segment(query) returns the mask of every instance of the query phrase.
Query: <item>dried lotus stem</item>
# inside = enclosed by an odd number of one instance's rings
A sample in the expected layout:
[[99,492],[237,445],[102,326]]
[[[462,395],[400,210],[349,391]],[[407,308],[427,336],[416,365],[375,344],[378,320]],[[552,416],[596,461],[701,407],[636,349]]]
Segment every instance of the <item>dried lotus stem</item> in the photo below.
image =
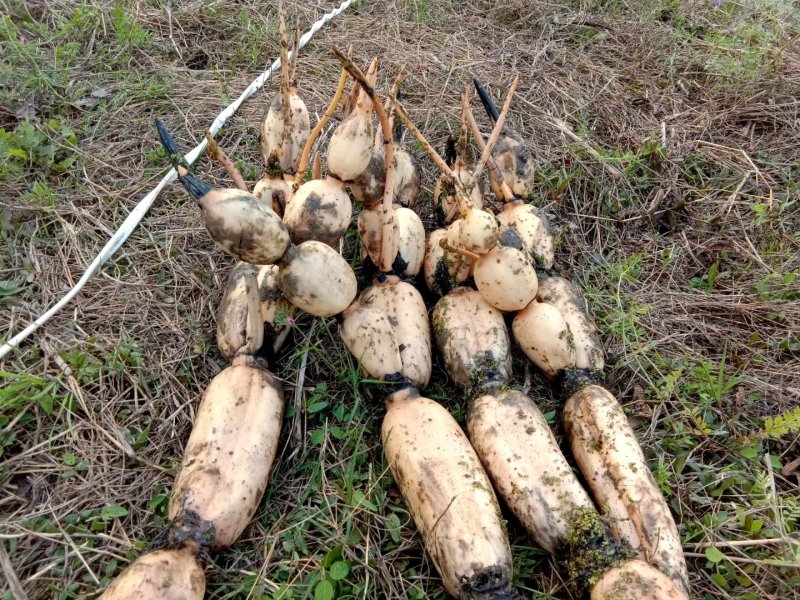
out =
[[[366,73],[366,78],[368,83],[370,87],[374,89],[377,82],[378,58],[374,57],[370,64]],[[366,92],[369,96],[369,92],[365,90],[365,94]]]
[[225,169],[237,188],[244,191],[248,191],[245,181],[235,165],[227,155],[218,145],[214,139],[211,131],[207,130],[205,135],[208,145],[208,150],[211,157],[219,162]]
[[383,203],[383,220],[381,246],[380,269],[383,273],[391,271],[394,258],[391,254],[392,242],[394,233],[393,220],[393,200],[394,166],[393,137],[387,114],[374,89],[361,69],[342,53],[335,45],[332,50],[344,67],[358,83],[371,100],[383,133],[385,176]]
[[297,82],[297,65],[299,54],[299,44],[301,35],[300,32],[300,24],[299,17],[296,21],[295,34],[289,70],[289,86],[296,86]]
[[445,250],[453,253],[458,254],[470,260],[477,262],[482,256],[468,250],[463,249],[451,246],[447,241],[445,237],[439,242],[439,246]]
[[[390,126],[392,128],[394,139],[399,142],[399,136],[396,135],[396,131],[394,125],[394,110],[393,99],[398,97],[400,87],[405,76],[405,65],[400,68],[390,91],[384,103],[384,110],[387,112]],[[380,137],[376,131],[375,142],[376,151],[378,151],[381,141]]]
[[[281,68],[281,75],[280,88],[284,126],[283,134],[284,140],[292,129],[291,118],[291,107],[290,100],[288,43],[284,16],[282,6],[279,9],[279,30],[280,46]],[[284,144],[282,140],[281,146]]]
[[391,119],[394,111],[393,100],[398,96],[400,88],[405,77],[405,66],[402,66],[396,76],[385,103],[384,107],[388,112]]
[[360,92],[360,86],[358,82],[354,80],[352,88],[348,97],[345,103],[344,109],[343,111],[344,117],[347,117],[354,109],[356,105],[357,99]]
[[314,160],[312,164],[312,179],[321,179],[321,154],[316,152]]
[[[361,93],[362,87],[358,80],[354,79],[352,87],[343,109],[343,115],[345,118],[350,115],[357,106]],[[377,62],[377,57],[373,59],[373,60],[368,69],[366,76],[368,82],[374,87],[374,82],[371,77],[376,76]],[[348,54],[348,58],[352,59],[352,45]]]
[[[493,157],[491,155],[487,161],[490,184],[494,193],[498,200],[505,202],[511,201],[515,196],[503,176]],[[486,146],[470,107],[467,92],[462,95],[462,103],[464,104],[468,123],[478,148],[483,153]]]
[[499,138],[517,86],[519,81],[519,76],[517,76],[512,83],[508,92],[500,114],[497,120],[489,138],[484,148],[480,159],[473,173],[473,177],[477,180],[486,164],[496,143]]
[[468,137],[470,133],[467,114],[466,106],[462,101],[462,106],[459,135],[456,144],[457,157],[461,165],[466,166],[469,164],[470,153],[469,150]]
[[468,198],[469,194],[462,183],[455,175],[452,170],[419,130],[410,118],[400,101],[395,98],[391,98],[397,112],[404,124],[417,140],[443,174],[451,180],[462,198]]
[[[302,153],[295,176],[293,187],[296,192],[303,180],[305,171],[311,152],[314,143],[324,127],[335,112],[344,90],[347,78],[347,72],[343,67],[340,76],[335,93],[328,107],[311,132]],[[349,53],[349,55],[352,51],[352,46]]]

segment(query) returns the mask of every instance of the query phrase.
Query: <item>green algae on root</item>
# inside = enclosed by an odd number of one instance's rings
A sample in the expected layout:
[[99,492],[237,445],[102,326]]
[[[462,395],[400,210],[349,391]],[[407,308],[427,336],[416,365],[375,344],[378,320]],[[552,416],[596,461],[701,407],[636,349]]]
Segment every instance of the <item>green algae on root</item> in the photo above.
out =
[[604,572],[625,562],[634,556],[632,549],[627,545],[615,539],[604,520],[595,510],[588,508],[579,508],[572,512],[571,526],[567,535],[565,553],[568,575],[579,590],[588,591],[592,589]]

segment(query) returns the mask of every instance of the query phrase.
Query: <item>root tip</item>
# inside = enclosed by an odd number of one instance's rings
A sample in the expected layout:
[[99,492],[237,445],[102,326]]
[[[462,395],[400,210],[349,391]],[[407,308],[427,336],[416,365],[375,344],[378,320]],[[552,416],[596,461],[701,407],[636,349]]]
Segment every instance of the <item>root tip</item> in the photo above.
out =
[[500,115],[499,111],[491,96],[482,84],[477,78],[473,78],[473,82],[481,101],[488,116],[495,122],[497,121]]
[[187,164],[180,149],[164,124],[160,119],[156,118],[155,122],[157,131],[162,144],[168,155],[174,167],[181,166],[188,167],[188,162]]

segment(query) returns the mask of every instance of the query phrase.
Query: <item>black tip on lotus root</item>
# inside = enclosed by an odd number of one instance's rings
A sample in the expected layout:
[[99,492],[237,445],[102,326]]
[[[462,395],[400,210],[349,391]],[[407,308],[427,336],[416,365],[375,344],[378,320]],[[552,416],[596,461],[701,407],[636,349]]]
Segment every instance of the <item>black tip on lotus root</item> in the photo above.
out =
[[[277,150],[273,150],[267,162],[265,171],[267,176],[273,179],[278,179],[282,178],[283,174]],[[303,182],[311,178],[310,175],[311,170],[308,168],[309,177],[305,178]]]
[[[434,217],[438,226],[445,228],[447,227],[446,218],[447,216],[444,211],[441,200],[434,205]],[[446,267],[445,270],[446,273]]]
[[169,132],[164,124],[160,119],[156,118],[155,123],[161,142],[167,153],[174,167],[181,166],[188,168],[189,166],[176,142]]
[[465,395],[468,400],[474,399],[508,385],[507,380],[503,373],[499,363],[495,358],[492,352],[488,352],[483,356],[479,357],[474,361],[473,372],[465,389]]
[[211,186],[196,177],[190,173],[187,173],[183,175],[179,175],[179,178],[184,187],[195,200],[199,200],[211,191]]
[[[161,120],[156,118],[156,126],[161,142],[167,153],[174,167],[178,172],[179,179],[187,191],[197,200],[201,198],[211,191],[211,187],[188,172],[189,164],[186,160],[177,144]],[[181,174],[179,167],[187,171],[186,173]]]
[[457,154],[457,148],[456,139],[452,135],[448,137],[446,143],[444,157],[447,165],[452,168],[454,166]]
[[[404,125],[401,119],[398,118],[393,120],[393,138],[396,143],[401,143],[403,135],[404,129]],[[399,92],[397,98],[399,101]]]
[[595,369],[587,368],[583,369],[569,368],[559,372],[557,378],[557,384],[565,400],[581,389],[589,385],[603,385],[605,382],[605,373],[600,369]]
[[198,547],[202,559],[207,551],[212,547],[215,541],[216,533],[214,523],[201,518],[199,514],[193,511],[184,511],[156,535],[147,548],[148,552],[165,548],[172,549],[178,549],[188,545]]
[[524,250],[524,245],[523,241],[515,229],[510,227],[502,231],[498,241],[503,247],[510,247],[522,251]]
[[271,323],[265,322],[263,330],[263,344],[254,354],[255,358],[267,365],[273,362],[276,354],[274,350],[274,345],[277,338],[278,334],[275,328]]
[[384,381],[397,384],[397,390],[415,387],[413,383],[401,372],[389,374],[384,377]]
[[[378,268],[368,255],[367,255],[362,263],[361,270],[359,277],[359,289],[362,289],[362,283],[368,288],[374,278],[382,282],[385,278],[385,275],[381,274]],[[382,275],[384,279],[381,279]]]
[[470,277],[463,281],[460,281],[449,275],[446,267],[444,266],[443,261],[439,261],[435,270],[435,280],[436,292],[441,296],[445,296],[451,291],[460,287],[475,288],[474,278]]
[[495,122],[499,119],[500,114],[498,109],[491,96],[479,80],[475,78],[473,81],[474,84],[480,99],[488,116]]
[[405,272],[408,267],[408,262],[404,260],[402,256],[398,253],[392,265],[392,272],[402,278]]
[[495,565],[483,568],[470,577],[461,581],[461,598],[473,600],[515,600],[520,597],[512,586],[511,575],[507,568],[501,565]]

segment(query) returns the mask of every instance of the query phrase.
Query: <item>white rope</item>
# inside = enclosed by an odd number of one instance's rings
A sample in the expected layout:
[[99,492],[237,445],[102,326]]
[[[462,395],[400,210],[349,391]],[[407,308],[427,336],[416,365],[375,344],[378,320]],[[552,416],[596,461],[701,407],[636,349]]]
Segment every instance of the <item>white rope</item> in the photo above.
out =
[[[75,297],[85,285],[123,244],[139,224],[154,202],[160,192],[170,183],[176,179],[176,171],[172,168],[152,191],[148,193],[136,206],[86,270],[82,277],[66,295],[21,332],[0,346],[0,360],[45,323]],[[231,115],[237,111],[241,104],[262,87],[275,71],[279,69],[281,64],[280,59],[276,59],[269,68],[251,83],[239,97],[216,117],[210,128],[212,134],[217,133]],[[299,48],[303,48],[319,30],[331,20],[349,7],[353,0],[345,0],[336,8],[319,19],[300,37]],[[185,158],[191,165],[207,147],[207,142],[204,138],[200,143],[187,154]]]

